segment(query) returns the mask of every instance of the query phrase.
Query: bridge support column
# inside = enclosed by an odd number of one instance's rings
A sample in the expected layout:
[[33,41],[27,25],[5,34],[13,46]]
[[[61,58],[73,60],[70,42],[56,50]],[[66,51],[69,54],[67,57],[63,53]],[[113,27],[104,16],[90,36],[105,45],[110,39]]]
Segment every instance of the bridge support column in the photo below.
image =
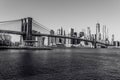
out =
[[27,29],[27,33],[25,34],[27,34],[26,38],[28,39],[26,40],[32,40],[32,18],[28,17],[28,22]]
[[50,46],[50,37],[48,35],[48,46]]
[[23,42],[24,42],[26,46],[30,46],[34,44],[33,43],[31,40],[32,40],[32,18],[30,17],[26,18],[25,18],[21,20],[22,23],[21,28],[21,32],[25,33],[26,34],[21,37],[22,39],[23,37]]
[[25,18],[23,19],[21,19],[21,32],[26,33],[20,37],[20,42],[22,46],[25,46],[26,35],[27,31],[27,19]]
[[28,17],[27,20],[28,20],[27,24],[26,37],[26,42],[27,40],[26,44],[27,42],[27,46],[33,46],[33,42],[31,42],[32,38],[32,18]]
[[56,36],[55,39],[55,46],[57,42],[56,41]]
[[[24,32],[24,25],[23,21],[25,20],[21,19],[21,32]],[[23,36],[22,34],[20,37],[20,44],[23,45],[24,45]]]
[[97,36],[95,34],[95,39],[93,40],[94,42],[94,48],[97,48],[96,39],[97,41]]
[[97,48],[96,41],[94,44],[94,48]]

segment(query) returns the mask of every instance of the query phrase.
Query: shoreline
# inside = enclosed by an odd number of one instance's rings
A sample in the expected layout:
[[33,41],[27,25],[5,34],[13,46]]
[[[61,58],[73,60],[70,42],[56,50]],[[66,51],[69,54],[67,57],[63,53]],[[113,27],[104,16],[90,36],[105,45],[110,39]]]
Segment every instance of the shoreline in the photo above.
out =
[[13,47],[9,46],[0,46],[0,50],[3,49],[10,49],[23,50],[47,50],[60,49],[120,49],[120,48],[114,48],[116,47],[112,48],[97,48],[83,47],[32,47],[28,46],[22,47],[11,46]]
[[52,50],[52,48],[48,47],[17,47],[5,46],[0,46],[0,49],[11,49],[24,50],[24,49],[27,50]]

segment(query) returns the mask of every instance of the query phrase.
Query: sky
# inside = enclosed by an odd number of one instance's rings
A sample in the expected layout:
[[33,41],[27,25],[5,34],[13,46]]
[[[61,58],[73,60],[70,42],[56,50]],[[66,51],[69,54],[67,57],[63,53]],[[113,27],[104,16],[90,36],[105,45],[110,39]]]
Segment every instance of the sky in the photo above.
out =
[[80,32],[83,28],[85,29],[88,27],[90,27],[93,33],[95,33],[96,25],[97,22],[99,22],[101,26],[106,25],[106,26],[109,30],[109,36],[112,36],[110,35],[115,34],[115,40],[119,40],[120,42],[120,35],[119,37],[120,31],[120,0],[0,0],[0,21],[12,20],[16,19],[20,19],[26,17],[31,17],[35,20],[47,27],[47,28],[56,30],[61,27],[63,27],[67,32],[71,29],[69,28],[75,28],[75,31]]

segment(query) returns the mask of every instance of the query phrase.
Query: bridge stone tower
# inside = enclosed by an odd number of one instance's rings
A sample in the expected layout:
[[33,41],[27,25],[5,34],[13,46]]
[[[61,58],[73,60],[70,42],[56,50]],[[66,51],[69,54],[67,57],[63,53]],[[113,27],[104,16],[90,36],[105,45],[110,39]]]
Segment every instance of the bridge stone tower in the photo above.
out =
[[23,42],[24,42],[26,46],[32,46],[33,45],[32,38],[32,18],[30,17],[22,19],[21,20],[21,32],[26,33],[22,36],[21,36],[23,40]]

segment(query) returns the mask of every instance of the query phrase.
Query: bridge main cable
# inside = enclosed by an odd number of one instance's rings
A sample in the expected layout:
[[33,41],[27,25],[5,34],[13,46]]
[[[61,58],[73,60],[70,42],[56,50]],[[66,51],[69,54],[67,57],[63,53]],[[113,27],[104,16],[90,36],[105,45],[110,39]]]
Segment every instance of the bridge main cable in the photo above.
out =
[[35,25],[35,27],[44,29],[46,31],[51,31],[47,29],[33,22],[32,21],[33,25],[34,27]]
[[33,24],[34,24],[45,29],[45,30],[50,31],[50,29],[41,24],[35,20],[33,18]]
[[21,19],[16,19],[18,20],[14,20],[4,21],[0,21],[0,23],[7,23],[14,22],[21,21]]

